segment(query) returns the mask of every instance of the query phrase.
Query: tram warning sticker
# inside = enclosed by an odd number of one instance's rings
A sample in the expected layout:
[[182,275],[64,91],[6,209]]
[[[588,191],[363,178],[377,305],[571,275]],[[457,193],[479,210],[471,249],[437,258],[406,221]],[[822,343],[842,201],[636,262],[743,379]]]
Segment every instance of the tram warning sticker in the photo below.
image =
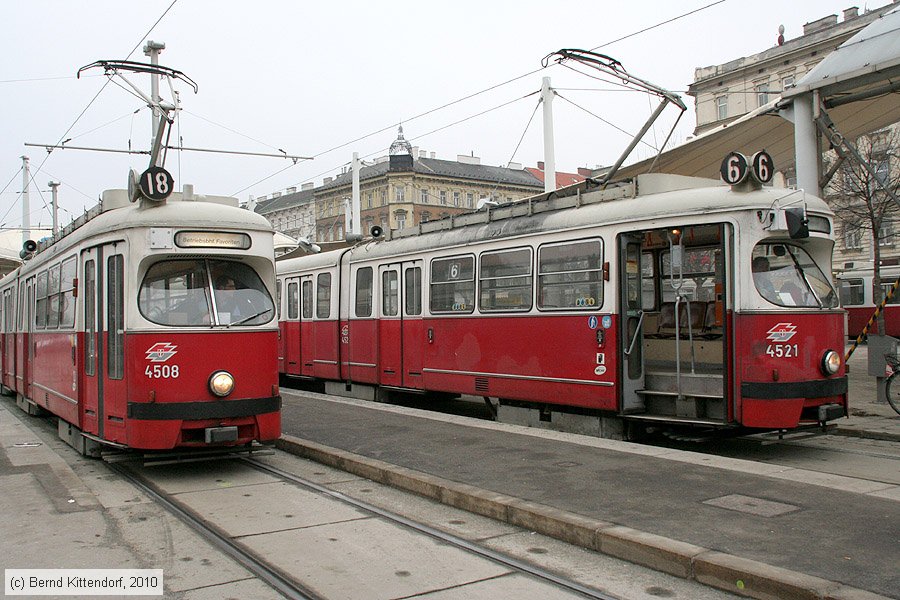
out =
[[164,342],[159,342],[150,347],[146,352],[146,356],[149,361],[153,363],[160,363],[168,361],[171,358],[177,353],[177,345]]
[[796,326],[791,323],[783,322],[784,323],[779,323],[767,332],[767,339],[775,343],[784,343],[791,339],[796,333]]
[[608,329],[612,327],[612,321],[611,316],[607,315],[602,317],[602,325],[604,329]]
[[588,317],[588,327],[593,330],[597,329],[599,325],[599,323],[597,317],[592,315]]

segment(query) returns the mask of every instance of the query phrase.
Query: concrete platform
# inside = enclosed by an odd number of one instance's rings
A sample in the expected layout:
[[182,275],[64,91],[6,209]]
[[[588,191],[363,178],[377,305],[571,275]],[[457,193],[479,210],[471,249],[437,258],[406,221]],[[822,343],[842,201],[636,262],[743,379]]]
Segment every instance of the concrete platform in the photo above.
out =
[[[897,598],[900,582],[900,486],[782,466],[500,424],[354,400],[286,392],[281,447],[359,475],[594,550],[743,595],[761,598]],[[889,430],[896,422],[886,415]]]

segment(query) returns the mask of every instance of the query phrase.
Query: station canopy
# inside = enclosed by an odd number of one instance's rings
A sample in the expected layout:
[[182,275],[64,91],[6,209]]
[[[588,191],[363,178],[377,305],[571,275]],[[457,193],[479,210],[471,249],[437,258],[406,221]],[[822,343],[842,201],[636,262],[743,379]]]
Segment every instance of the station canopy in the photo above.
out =
[[[801,95],[817,92],[837,130],[849,141],[900,121],[900,7],[883,15],[843,43],[780,97],[732,122],[707,132],[681,145],[661,154],[653,171],[718,179],[721,162],[730,151],[750,153],[765,149],[772,157],[775,165],[795,164],[793,123],[780,116],[781,111],[790,110],[793,99]],[[650,158],[619,169],[616,179],[634,176],[649,171],[654,159]]]

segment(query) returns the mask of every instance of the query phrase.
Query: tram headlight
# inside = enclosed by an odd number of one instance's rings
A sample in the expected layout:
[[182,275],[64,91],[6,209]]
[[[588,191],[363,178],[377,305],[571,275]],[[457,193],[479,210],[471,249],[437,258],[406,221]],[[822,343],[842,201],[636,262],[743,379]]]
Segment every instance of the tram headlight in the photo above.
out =
[[832,350],[827,350],[822,357],[821,368],[822,372],[827,376],[833,375],[838,372],[841,364],[841,355]]
[[209,388],[212,393],[217,396],[222,397],[228,396],[234,389],[234,378],[228,371],[216,371],[210,376],[209,383]]

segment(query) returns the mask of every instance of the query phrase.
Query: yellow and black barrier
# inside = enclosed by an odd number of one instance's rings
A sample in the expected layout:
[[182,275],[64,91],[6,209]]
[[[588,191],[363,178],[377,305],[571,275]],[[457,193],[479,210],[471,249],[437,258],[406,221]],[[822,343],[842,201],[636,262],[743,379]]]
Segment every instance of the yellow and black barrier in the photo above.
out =
[[[851,347],[848,351],[844,359],[845,364],[858,346],[868,336],[868,332],[885,306],[893,297],[898,287],[900,287],[900,278],[899,276],[888,291],[885,297],[879,304],[863,329],[856,339]],[[887,332],[880,332],[885,336]]]

